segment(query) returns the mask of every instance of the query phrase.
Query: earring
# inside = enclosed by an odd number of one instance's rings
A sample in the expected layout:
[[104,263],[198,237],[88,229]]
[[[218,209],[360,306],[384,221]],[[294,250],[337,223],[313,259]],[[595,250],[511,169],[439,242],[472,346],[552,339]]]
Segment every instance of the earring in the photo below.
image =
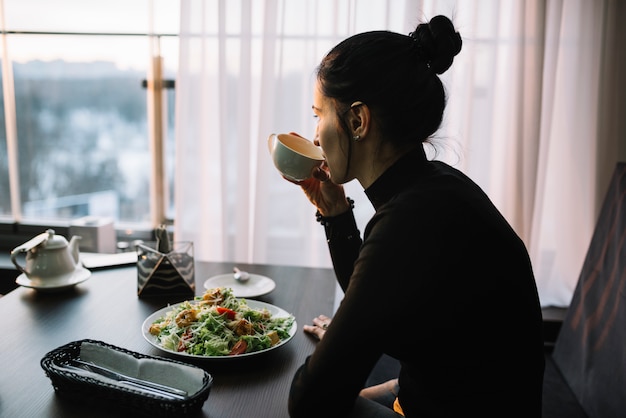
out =
[[353,135],[353,140],[357,142],[360,140],[360,135],[355,135],[354,137]]

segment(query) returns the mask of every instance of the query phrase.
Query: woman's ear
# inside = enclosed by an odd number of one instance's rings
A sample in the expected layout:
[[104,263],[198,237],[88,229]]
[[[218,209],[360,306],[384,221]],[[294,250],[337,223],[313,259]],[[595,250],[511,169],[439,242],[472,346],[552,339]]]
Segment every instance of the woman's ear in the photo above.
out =
[[355,137],[362,139],[366,136],[370,129],[371,115],[369,107],[363,102],[358,101],[351,104],[348,114],[348,125],[352,130],[351,134]]

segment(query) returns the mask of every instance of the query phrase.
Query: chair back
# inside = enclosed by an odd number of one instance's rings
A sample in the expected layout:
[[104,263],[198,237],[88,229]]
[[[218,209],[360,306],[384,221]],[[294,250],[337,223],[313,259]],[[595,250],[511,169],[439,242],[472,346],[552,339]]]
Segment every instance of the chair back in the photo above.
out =
[[552,358],[582,407],[590,418],[626,418],[626,163],[618,163],[605,198],[571,303],[566,314],[554,347]]

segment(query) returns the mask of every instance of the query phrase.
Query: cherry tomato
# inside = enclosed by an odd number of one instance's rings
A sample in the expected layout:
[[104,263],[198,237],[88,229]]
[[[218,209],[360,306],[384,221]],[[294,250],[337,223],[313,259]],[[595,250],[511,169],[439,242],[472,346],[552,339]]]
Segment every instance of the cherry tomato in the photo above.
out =
[[217,307],[217,312],[221,315],[226,314],[227,318],[231,320],[235,319],[236,313],[236,312],[228,308],[221,307]]
[[245,340],[241,339],[236,342],[235,344],[228,355],[237,355],[245,353],[247,348],[247,343]]

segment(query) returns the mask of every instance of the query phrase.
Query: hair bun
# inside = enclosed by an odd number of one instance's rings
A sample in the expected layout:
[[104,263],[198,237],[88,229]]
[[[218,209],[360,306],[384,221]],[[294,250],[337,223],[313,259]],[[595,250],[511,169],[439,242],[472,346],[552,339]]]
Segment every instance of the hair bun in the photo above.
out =
[[431,19],[429,23],[420,24],[410,35],[417,43],[420,50],[420,56],[427,61],[432,71],[438,74],[444,73],[451,65],[455,56],[459,53],[462,47],[462,40],[460,34],[455,29],[450,19],[442,15],[438,15]]

